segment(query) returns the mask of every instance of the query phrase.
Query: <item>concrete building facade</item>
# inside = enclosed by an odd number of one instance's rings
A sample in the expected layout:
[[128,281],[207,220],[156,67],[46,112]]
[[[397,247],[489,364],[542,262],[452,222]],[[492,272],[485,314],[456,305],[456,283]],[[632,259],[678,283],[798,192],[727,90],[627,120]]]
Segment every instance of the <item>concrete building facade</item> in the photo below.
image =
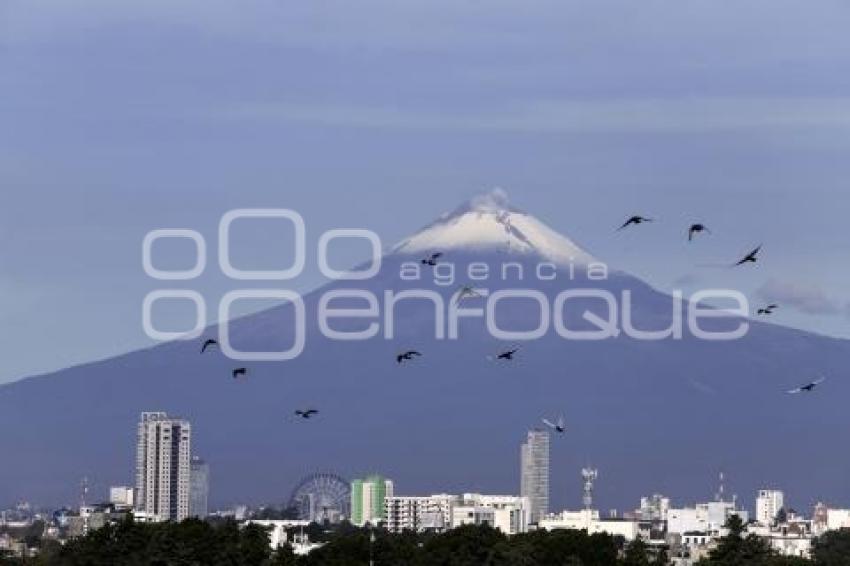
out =
[[196,456],[192,456],[190,464],[190,486],[189,517],[205,518],[209,513],[209,502],[210,474],[209,465],[203,460]]
[[386,527],[390,532],[399,533],[408,530],[419,532],[428,531],[443,532],[451,528],[453,506],[461,501],[459,496],[444,494],[439,494],[428,496],[394,496],[385,498],[385,519]]
[[135,508],[151,520],[162,521],[181,521],[189,516],[191,434],[191,426],[187,420],[170,418],[164,412],[144,412],[141,416],[137,432]]
[[756,513],[755,520],[764,525],[771,525],[775,520],[778,513],[784,506],[784,494],[781,490],[763,489],[758,491],[756,499]]
[[521,445],[520,455],[521,465],[521,487],[520,494],[529,501],[529,522],[537,524],[549,513],[549,435],[547,431],[539,429],[535,429],[528,432],[526,442]]
[[392,481],[379,475],[372,475],[362,479],[354,479],[351,483],[351,521],[354,525],[361,526],[368,524],[377,525],[385,520],[385,498],[394,496],[394,485]]

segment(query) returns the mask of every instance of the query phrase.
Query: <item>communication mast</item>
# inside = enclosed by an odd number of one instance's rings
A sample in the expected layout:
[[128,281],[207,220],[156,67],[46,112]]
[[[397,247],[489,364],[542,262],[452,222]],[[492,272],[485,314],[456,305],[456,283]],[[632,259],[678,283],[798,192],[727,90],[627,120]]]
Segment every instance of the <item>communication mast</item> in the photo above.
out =
[[598,476],[598,470],[591,468],[583,468],[581,472],[583,480],[583,494],[582,501],[585,509],[588,510],[592,509],[593,499],[593,491],[594,483]]
[[717,493],[715,495],[715,500],[719,502],[724,501],[723,496],[724,498],[724,490],[725,492],[724,483],[724,474],[722,470],[719,474],[719,484]]
[[80,506],[81,508],[86,506],[86,503],[88,491],[88,478],[83,476],[80,486]]

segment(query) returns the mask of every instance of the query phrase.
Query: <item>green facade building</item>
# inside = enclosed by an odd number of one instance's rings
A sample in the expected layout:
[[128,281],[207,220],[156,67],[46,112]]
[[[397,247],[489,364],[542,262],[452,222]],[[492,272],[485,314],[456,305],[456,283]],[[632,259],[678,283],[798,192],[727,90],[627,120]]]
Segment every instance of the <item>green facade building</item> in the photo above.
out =
[[354,525],[361,526],[368,524],[376,525],[385,519],[384,498],[393,495],[393,482],[381,476],[374,474],[362,479],[354,479],[351,483],[351,521]]

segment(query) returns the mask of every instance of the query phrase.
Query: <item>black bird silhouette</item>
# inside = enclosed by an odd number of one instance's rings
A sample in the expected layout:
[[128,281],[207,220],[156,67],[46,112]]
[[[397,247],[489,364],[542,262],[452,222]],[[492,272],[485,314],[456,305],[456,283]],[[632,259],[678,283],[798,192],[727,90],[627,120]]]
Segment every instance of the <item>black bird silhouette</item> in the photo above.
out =
[[310,419],[314,414],[318,414],[319,411],[315,409],[309,409],[305,410],[295,410],[295,415],[300,417],[303,419]]
[[203,354],[209,347],[218,345],[217,341],[213,339],[209,339],[204,342],[204,343],[201,349],[201,353]]
[[432,266],[437,266],[437,259],[443,255],[441,252],[436,252],[425,258],[421,260],[421,264]]
[[516,347],[505,351],[497,355],[497,359],[511,360],[515,359],[513,357],[520,347]]
[[396,359],[399,364],[406,360],[412,360],[416,356],[423,356],[419,351],[409,350],[404,352],[397,355]]
[[564,433],[566,429],[565,430],[565,425],[563,416],[560,416],[555,424],[554,423],[545,418],[541,419],[544,424],[558,433]]
[[821,378],[791,390],[786,391],[789,394],[794,394],[804,392],[812,392],[819,384],[823,382],[827,378],[821,377]]
[[701,223],[695,223],[690,226],[688,233],[688,241],[692,241],[694,234],[701,232],[711,233],[709,229],[705,225]]
[[743,258],[734,264],[734,266],[739,266],[749,262],[756,263],[757,261],[757,255],[760,251],[763,245],[759,245],[753,250],[749,253]]
[[236,379],[241,376],[246,376],[248,371],[247,368],[242,367],[244,368],[237,368],[233,370],[232,371],[232,375],[233,379]]
[[621,230],[633,224],[638,225],[644,222],[652,222],[653,219],[637,215],[632,216],[617,229],[617,231]]
[[764,307],[758,309],[757,312],[758,315],[769,315],[773,314],[773,311],[778,308],[778,304],[771,304]]

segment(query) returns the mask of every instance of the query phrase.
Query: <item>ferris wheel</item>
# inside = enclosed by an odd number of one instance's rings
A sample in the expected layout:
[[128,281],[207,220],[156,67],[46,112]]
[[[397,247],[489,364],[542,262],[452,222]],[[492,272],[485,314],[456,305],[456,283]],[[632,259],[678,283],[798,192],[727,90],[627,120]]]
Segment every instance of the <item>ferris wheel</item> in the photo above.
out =
[[337,522],[350,516],[350,500],[351,496],[350,483],[342,477],[332,473],[315,473],[301,480],[292,492],[289,503],[290,507],[298,510],[299,519],[320,522]]

